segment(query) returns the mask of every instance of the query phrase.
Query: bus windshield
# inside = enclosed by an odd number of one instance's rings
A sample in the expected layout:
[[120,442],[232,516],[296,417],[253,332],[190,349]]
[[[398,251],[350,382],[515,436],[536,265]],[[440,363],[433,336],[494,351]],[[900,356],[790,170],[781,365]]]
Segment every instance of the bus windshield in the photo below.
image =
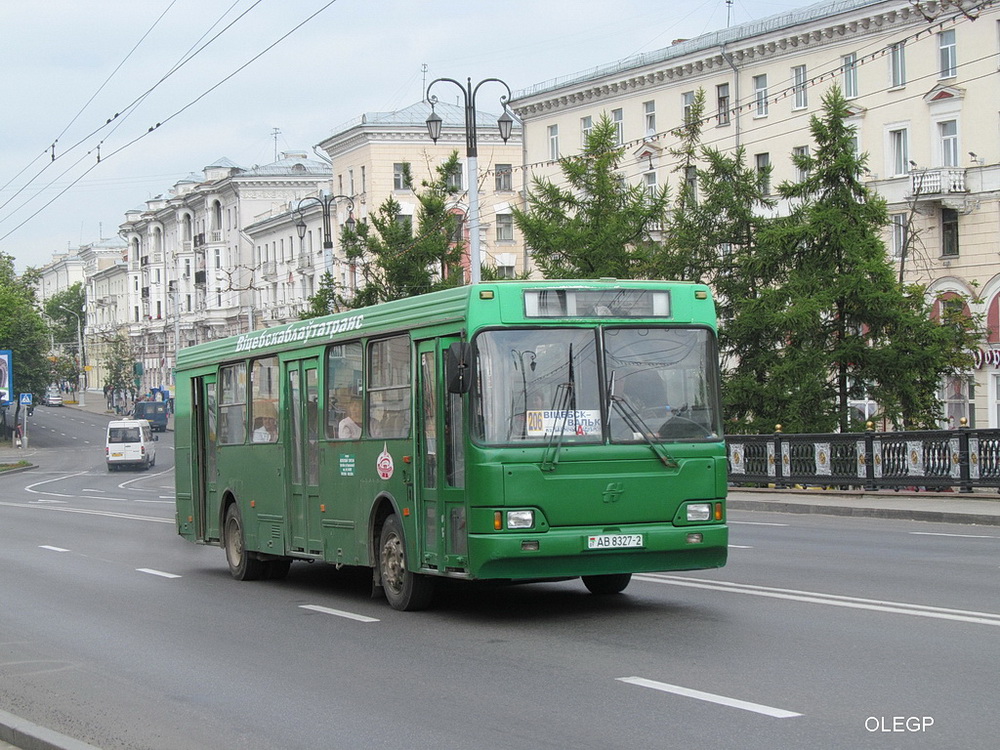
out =
[[[720,435],[716,359],[712,333],[706,328],[608,327],[600,329],[560,328],[491,330],[477,336],[475,431],[479,439],[488,444],[547,442],[555,435],[564,443],[667,441],[718,440]],[[603,372],[598,366],[599,358],[603,360]]]

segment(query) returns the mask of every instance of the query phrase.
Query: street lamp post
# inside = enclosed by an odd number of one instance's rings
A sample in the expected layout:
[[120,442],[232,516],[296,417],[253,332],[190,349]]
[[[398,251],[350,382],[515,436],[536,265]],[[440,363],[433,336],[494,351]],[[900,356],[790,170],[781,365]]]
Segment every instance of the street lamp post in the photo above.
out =
[[300,240],[304,240],[307,229],[302,210],[303,204],[316,203],[321,206],[323,225],[323,246],[325,250],[333,250],[333,243],[331,228],[331,208],[337,200],[343,199],[348,201],[349,216],[346,222],[347,228],[353,232],[356,222],[353,217],[354,203],[351,197],[344,195],[333,195],[323,192],[320,197],[310,196],[299,200],[295,210],[299,218],[296,228]]
[[[60,309],[73,315],[77,318],[77,335],[78,353],[80,360],[80,368],[78,371],[78,380],[77,384],[79,392],[79,406],[85,407],[86,376],[84,371],[86,360],[84,353],[82,339],[82,319],[79,313],[63,306],[59,306]],[[84,386],[80,389],[80,380],[82,374],[84,381]]]
[[507,104],[512,96],[510,88],[505,82],[497,78],[487,78],[481,81],[473,88],[470,77],[465,85],[451,78],[438,78],[430,83],[426,90],[426,97],[431,105],[431,112],[427,119],[426,123],[430,137],[436,143],[440,137],[442,128],[442,119],[433,109],[438,100],[436,96],[431,96],[430,91],[435,84],[443,81],[453,83],[462,90],[465,102],[465,119],[467,167],[469,198],[470,266],[470,280],[473,285],[479,283],[481,278],[477,152],[476,118],[475,99],[480,87],[487,82],[496,82],[501,84],[507,89],[507,95],[499,98],[504,110],[498,121],[498,125],[501,137],[505,143],[509,140],[513,125],[513,119],[508,112]]

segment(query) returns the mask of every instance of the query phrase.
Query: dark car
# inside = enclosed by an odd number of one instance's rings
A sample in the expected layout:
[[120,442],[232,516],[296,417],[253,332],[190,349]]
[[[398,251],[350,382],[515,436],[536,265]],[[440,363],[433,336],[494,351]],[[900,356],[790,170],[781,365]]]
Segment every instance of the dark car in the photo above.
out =
[[136,403],[132,413],[133,418],[147,420],[154,431],[165,432],[167,427],[167,406],[166,402],[150,401]]

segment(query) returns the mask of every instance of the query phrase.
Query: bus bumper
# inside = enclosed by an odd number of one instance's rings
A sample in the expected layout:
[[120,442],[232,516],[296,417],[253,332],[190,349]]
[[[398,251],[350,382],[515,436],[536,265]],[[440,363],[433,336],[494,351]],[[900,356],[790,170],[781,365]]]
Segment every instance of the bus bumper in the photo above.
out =
[[551,528],[543,533],[522,533],[470,534],[469,539],[470,576],[477,579],[525,579],[717,568],[725,565],[728,551],[728,527],[723,524],[697,526],[643,525],[615,527],[615,534],[642,534],[643,547],[615,549],[588,549],[588,538],[608,533],[605,528]]

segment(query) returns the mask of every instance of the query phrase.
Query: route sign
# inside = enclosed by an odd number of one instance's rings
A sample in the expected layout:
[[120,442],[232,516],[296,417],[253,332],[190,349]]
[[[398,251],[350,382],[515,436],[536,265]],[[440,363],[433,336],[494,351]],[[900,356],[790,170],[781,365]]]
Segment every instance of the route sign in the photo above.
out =
[[32,405],[33,401],[33,394],[29,392],[27,393],[21,393],[19,401],[20,405],[28,406]]

